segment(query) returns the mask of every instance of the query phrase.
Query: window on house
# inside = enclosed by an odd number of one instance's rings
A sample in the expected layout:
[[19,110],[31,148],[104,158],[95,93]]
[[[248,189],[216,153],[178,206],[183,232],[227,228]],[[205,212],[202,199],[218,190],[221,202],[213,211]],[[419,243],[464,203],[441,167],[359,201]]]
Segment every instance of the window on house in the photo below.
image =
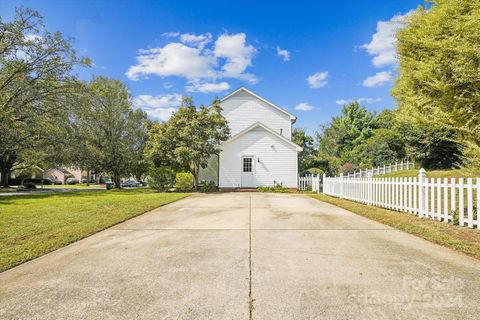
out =
[[243,172],[252,172],[252,158],[243,158]]

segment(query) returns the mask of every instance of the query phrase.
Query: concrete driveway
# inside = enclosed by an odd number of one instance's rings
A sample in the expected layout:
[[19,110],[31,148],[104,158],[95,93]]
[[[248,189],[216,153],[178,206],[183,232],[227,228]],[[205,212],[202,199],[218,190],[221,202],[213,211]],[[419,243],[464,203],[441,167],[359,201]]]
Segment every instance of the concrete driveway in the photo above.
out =
[[0,274],[0,319],[236,319],[480,319],[480,262],[333,206],[301,195],[249,193],[229,193],[225,194],[197,195],[160,208],[47,255]]

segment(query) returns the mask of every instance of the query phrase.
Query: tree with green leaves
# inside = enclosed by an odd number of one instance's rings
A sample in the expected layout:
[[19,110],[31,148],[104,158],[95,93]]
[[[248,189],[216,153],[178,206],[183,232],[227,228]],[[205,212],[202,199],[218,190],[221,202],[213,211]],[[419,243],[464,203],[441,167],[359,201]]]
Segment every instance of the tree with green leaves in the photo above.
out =
[[461,161],[461,147],[456,140],[455,132],[447,129],[417,125],[413,125],[408,123],[401,123],[396,127],[405,144],[405,151],[409,158],[414,160],[421,166],[428,169],[448,169],[459,165]]
[[321,126],[319,132],[317,132],[317,139],[319,147],[318,152],[318,159],[324,160],[329,162],[329,172],[338,172],[341,165],[348,161],[345,158],[351,150],[365,142],[372,134],[376,126],[376,115],[365,108],[365,106],[361,106],[355,101],[343,106],[341,115],[333,117],[329,124]]
[[218,100],[215,100],[209,108],[204,107],[196,108],[192,99],[188,97],[183,97],[181,106],[172,116],[169,120],[163,123],[156,123],[149,126],[146,150],[147,157],[151,159],[155,166],[160,167],[164,166],[186,171],[191,173],[194,178],[194,188],[197,189],[198,185],[198,177],[200,168],[206,168],[210,157],[220,152],[219,148],[220,144],[228,139],[230,132],[227,121],[221,114],[221,108]]
[[408,19],[405,27],[397,32],[399,63],[399,75],[391,94],[397,99],[400,113],[404,121],[425,128],[434,128],[453,133],[453,137],[464,146],[467,163],[480,168],[480,25],[480,2],[468,0],[434,0],[428,9],[418,8]]
[[89,59],[81,59],[77,57],[71,45],[71,39],[64,39],[60,32],[52,33],[45,29],[42,17],[35,11],[21,7],[16,9],[15,18],[10,22],[3,21],[0,17],[0,165],[1,185],[8,186],[8,177],[14,168],[25,168],[36,164],[52,151],[47,149],[55,144],[55,139],[61,137],[55,127],[65,119],[65,112],[62,107],[62,100],[71,90],[71,84],[75,77],[70,73],[75,66],[86,66],[90,64]]
[[301,128],[295,128],[292,133],[292,141],[304,149],[299,153],[298,157],[299,163],[298,167],[298,171],[302,174],[312,167],[312,162],[315,158],[316,151],[314,145],[314,138],[306,133],[306,130]]
[[76,109],[77,114],[74,120],[74,132],[77,136],[72,143],[76,143],[78,139],[86,139],[80,142],[79,149],[89,154],[86,154],[77,159],[77,166],[85,168],[91,166],[112,176],[115,187],[120,188],[121,178],[134,174],[136,166],[143,155],[146,137],[146,114],[140,109],[133,110],[129,89],[118,80],[101,77],[95,77],[86,87],[85,95]]
[[90,173],[93,171],[101,171],[101,164],[100,162],[102,150],[99,143],[97,143],[97,133],[96,129],[97,125],[91,103],[92,98],[89,89],[89,84],[86,82],[77,82],[74,93],[68,96],[68,104],[66,107],[69,113],[68,139],[69,143],[65,150],[66,156],[67,160],[65,162],[72,166],[86,171],[87,175],[87,186],[90,182]]
[[374,129],[371,137],[365,140],[362,144],[358,145],[344,155],[345,162],[346,161],[357,164],[360,168],[378,166],[395,162],[406,158],[405,143],[403,138],[399,132],[395,130],[384,128]]

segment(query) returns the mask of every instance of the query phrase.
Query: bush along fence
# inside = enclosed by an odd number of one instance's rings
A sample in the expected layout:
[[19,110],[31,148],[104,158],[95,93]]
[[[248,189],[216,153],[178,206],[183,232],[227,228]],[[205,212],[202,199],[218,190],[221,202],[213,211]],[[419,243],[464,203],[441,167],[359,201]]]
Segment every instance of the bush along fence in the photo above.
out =
[[469,227],[480,229],[480,215],[478,211],[480,206],[480,178],[442,178],[426,178],[426,172],[423,168],[419,170],[418,177],[396,178],[373,178],[372,174],[363,178],[350,179],[343,177],[323,177],[323,193],[328,195],[363,203],[388,209],[405,212],[416,215],[421,218],[428,218]]
[[397,162],[394,164],[390,164],[381,166],[373,167],[369,169],[362,169],[358,171],[344,175],[344,177],[349,178],[357,178],[366,177],[370,174],[373,176],[395,172],[400,171],[407,170],[415,168],[415,163],[408,160],[404,161],[402,160],[401,162]]

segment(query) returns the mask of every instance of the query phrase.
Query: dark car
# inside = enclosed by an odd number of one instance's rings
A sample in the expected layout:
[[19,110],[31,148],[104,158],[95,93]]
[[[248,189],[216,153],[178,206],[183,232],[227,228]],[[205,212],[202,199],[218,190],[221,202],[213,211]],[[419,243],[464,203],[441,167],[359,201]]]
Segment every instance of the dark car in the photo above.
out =
[[139,182],[138,182],[134,180],[127,180],[121,183],[121,187],[125,187],[129,188],[134,187],[138,187],[140,186]]

